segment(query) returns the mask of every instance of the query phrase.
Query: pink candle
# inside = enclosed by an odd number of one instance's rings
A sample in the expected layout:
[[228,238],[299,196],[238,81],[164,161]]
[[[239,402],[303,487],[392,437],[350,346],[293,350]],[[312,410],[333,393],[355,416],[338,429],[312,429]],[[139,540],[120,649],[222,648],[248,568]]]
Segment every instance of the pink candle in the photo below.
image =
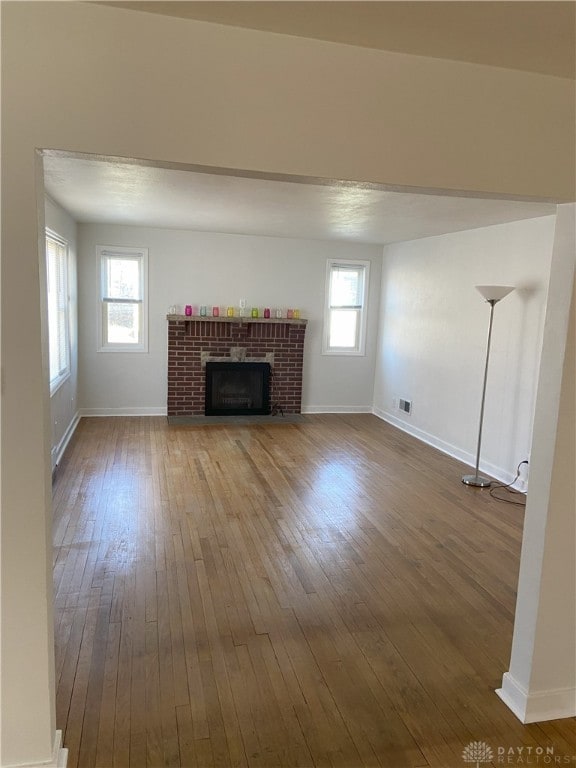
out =
[[212,313],[213,317],[218,317],[219,315],[219,308],[218,306],[214,306],[212,309]]
[[264,318],[270,318],[271,315],[270,310],[269,308],[265,308],[264,311]]

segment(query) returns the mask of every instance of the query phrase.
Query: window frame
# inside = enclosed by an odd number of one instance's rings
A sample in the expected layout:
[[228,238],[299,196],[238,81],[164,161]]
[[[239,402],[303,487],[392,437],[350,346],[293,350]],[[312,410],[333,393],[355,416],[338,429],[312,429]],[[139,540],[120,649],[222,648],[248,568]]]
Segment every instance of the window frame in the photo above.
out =
[[[327,259],[326,274],[324,320],[322,343],[322,354],[336,356],[365,356],[367,324],[366,320],[367,314],[370,265],[370,260],[342,259]],[[352,307],[336,307],[331,304],[331,278],[335,267],[346,267],[352,269],[362,269],[362,284],[361,303]],[[329,342],[330,336],[330,324],[333,311],[348,309],[352,312],[356,312],[358,318],[357,337],[357,344],[353,347],[339,347],[331,346]]]
[[[71,370],[70,289],[69,291],[70,273],[69,242],[55,231],[46,226],[45,231],[46,294],[48,331],[48,355],[49,363],[48,368],[50,397],[71,377]],[[52,366],[53,358],[50,341],[51,331],[51,293],[50,286],[55,277],[58,283],[57,292],[57,309],[58,317],[63,312],[64,350],[65,364],[53,378],[52,376]],[[63,271],[63,286],[61,286],[59,278],[51,273],[50,265],[48,239],[64,249],[62,261],[64,266]],[[60,333],[58,332],[57,337],[60,341]],[[60,354],[60,344],[57,350]]]
[[[139,247],[113,245],[115,246],[96,246],[98,266],[99,286],[98,317],[98,352],[107,353],[148,353],[148,249]],[[120,259],[133,259],[139,262],[139,275],[140,299],[125,299],[107,296],[107,286],[108,264],[110,260],[115,258]],[[108,342],[107,305],[110,303],[133,305],[138,304],[140,312],[140,333],[138,343]]]

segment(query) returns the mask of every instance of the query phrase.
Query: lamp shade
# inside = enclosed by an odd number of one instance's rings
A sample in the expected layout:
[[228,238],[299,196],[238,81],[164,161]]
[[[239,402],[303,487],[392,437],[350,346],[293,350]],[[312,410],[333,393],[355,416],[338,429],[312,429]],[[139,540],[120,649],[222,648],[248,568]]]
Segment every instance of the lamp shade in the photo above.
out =
[[487,301],[497,302],[504,298],[516,288],[512,286],[505,286],[490,285],[486,286],[474,286]]

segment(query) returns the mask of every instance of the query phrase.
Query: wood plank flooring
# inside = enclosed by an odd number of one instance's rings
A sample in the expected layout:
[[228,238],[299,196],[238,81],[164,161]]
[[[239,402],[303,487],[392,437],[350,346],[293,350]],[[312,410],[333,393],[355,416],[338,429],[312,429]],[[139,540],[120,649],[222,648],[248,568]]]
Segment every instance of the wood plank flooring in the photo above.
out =
[[575,720],[523,726],[494,694],[509,663],[522,527],[523,508],[496,502],[483,490],[462,485],[464,466],[369,415],[321,415],[293,424],[214,426],[168,426],[164,418],[82,418],[54,484],[54,548],[57,726],[63,730],[71,768],[248,767],[252,768],[313,767],[463,768],[463,750],[471,741],[484,741],[492,748],[496,767],[498,748],[545,747],[561,757],[574,755]]

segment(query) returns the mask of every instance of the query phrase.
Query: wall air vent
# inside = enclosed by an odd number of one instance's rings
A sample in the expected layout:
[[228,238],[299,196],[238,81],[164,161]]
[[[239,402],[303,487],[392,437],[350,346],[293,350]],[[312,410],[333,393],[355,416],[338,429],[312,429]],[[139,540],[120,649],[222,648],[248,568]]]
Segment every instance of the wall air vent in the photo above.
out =
[[400,398],[398,402],[400,402],[398,406],[399,410],[409,414],[411,411],[411,401],[403,399]]

